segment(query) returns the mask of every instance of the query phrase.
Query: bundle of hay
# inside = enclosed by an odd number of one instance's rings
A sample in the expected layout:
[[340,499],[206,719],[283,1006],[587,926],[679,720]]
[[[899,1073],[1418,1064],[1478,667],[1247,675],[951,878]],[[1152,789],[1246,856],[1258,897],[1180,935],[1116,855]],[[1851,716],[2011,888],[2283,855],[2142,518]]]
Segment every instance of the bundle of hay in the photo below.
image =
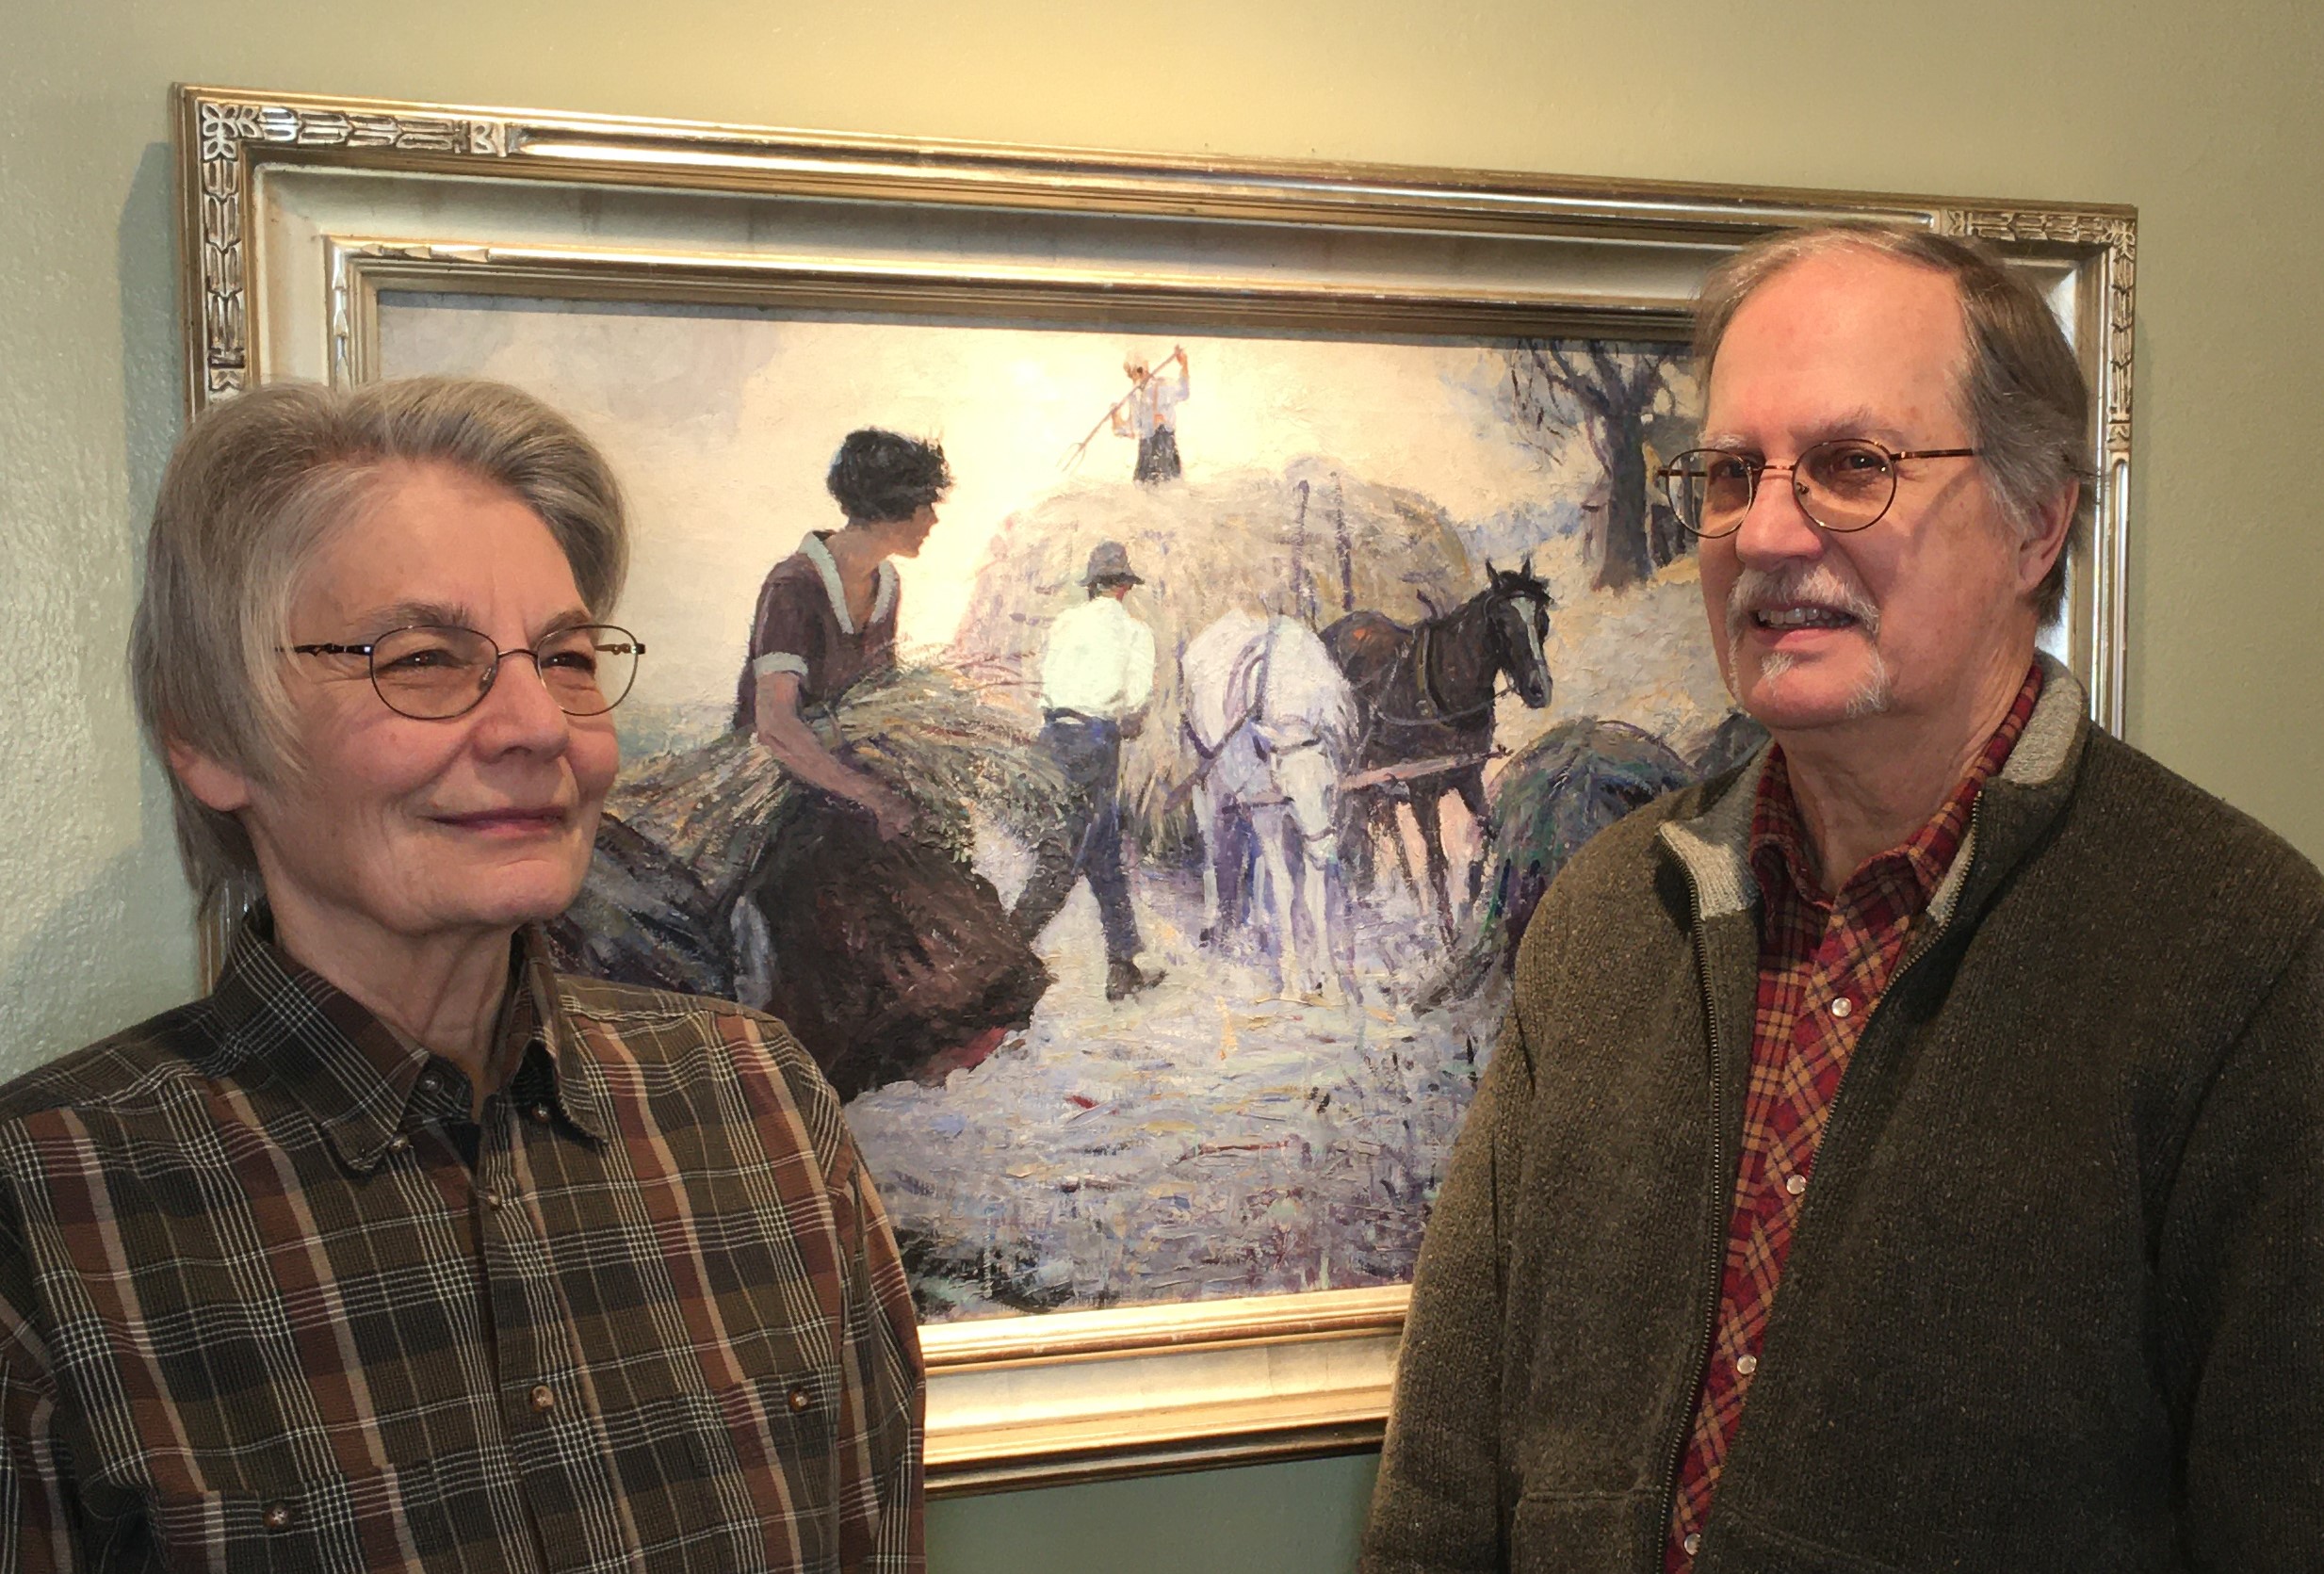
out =
[[[549,928],[550,943],[564,968],[621,982],[732,998],[746,970],[728,919],[736,898],[769,847],[804,801],[800,787],[749,734],[727,733],[701,746],[649,757],[625,778],[609,797],[584,886],[575,904]],[[981,808],[1025,838],[1051,820],[1067,789],[1055,765],[1016,715],[987,702],[983,687],[951,671],[911,666],[866,678],[809,720],[828,747],[916,804],[925,817],[921,833],[965,862],[971,849],[970,807]]]
[[1128,598],[1129,610],[1154,629],[1158,659],[1154,695],[1142,734],[1124,747],[1122,798],[1130,831],[1148,849],[1170,846],[1186,828],[1164,823],[1163,804],[1195,765],[1181,733],[1180,656],[1197,635],[1228,610],[1293,615],[1319,631],[1350,610],[1370,609],[1408,623],[1455,607],[1483,586],[1447,511],[1417,492],[1366,483],[1327,460],[1303,458],[1277,474],[1247,472],[1213,479],[1144,486],[1126,480],[1078,480],[1009,515],[986,545],[953,647],[962,663],[1005,675],[1014,702],[1029,719],[1038,711],[1040,660],[1050,623],[1086,596],[1081,581],[1091,549],[1104,540],[1123,543],[1143,583]]
[[[951,670],[915,665],[868,676],[807,719],[832,752],[917,804],[935,839],[965,860],[970,849],[969,809],[982,808],[1013,833],[1028,838],[1052,819],[1067,789],[1056,766],[1017,716],[987,702],[982,688]],[[622,782],[608,800],[607,816],[655,847],[701,884],[715,907],[731,901],[800,800],[800,786],[751,735],[736,731],[696,748],[651,757]]]
[[1558,724],[1515,755],[1496,781],[1489,814],[1492,832],[1491,859],[1483,891],[1469,917],[1467,929],[1423,998],[1431,1004],[1475,995],[1497,972],[1506,973],[1536,906],[1563,865],[1592,836],[1641,805],[1697,778],[1687,762],[1650,732],[1624,722],[1581,718]]

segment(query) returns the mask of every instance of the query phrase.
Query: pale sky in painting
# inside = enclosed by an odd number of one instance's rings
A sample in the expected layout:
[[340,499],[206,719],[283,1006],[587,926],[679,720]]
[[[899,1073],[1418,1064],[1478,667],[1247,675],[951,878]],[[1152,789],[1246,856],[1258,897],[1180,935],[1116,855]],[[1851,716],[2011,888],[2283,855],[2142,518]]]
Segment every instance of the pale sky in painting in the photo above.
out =
[[[1461,520],[1575,493],[1587,476],[1552,471],[1508,438],[1490,397],[1502,371],[1499,354],[1479,342],[1400,343],[1209,337],[775,318],[756,314],[508,305],[441,298],[382,303],[380,362],[388,376],[436,371],[493,377],[533,390],[574,415],[607,449],[633,499],[638,548],[620,615],[652,648],[636,698],[695,706],[730,701],[759,579],[808,530],[840,524],[821,477],[844,432],[869,424],[940,438],[959,479],[921,559],[902,565],[904,641],[938,643],[957,625],[983,545],[1001,519],[1065,480],[1060,462],[1126,388],[1121,361],[1135,347],[1158,363],[1182,341],[1193,365],[1193,395],[1178,411],[1179,444],[1190,480],[1249,468],[1275,474],[1301,455],[1328,455],[1366,480],[1422,491]],[[1101,429],[1077,468],[1078,479],[1129,478],[1135,444]]]

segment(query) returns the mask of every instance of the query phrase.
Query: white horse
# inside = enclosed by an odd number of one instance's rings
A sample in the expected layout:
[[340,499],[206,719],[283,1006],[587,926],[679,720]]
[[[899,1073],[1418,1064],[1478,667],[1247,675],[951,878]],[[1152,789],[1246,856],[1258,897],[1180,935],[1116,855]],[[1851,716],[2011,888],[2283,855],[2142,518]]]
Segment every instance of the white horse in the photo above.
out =
[[[1205,772],[1193,800],[1205,850],[1203,871],[1207,934],[1222,933],[1218,872],[1218,827],[1227,810],[1238,804],[1246,812],[1257,838],[1269,905],[1281,953],[1281,983],[1287,993],[1337,992],[1327,913],[1326,875],[1336,857],[1337,784],[1356,740],[1357,713],[1353,690],[1317,635],[1296,620],[1230,611],[1199,633],[1181,657],[1186,732]],[[1316,954],[1312,967],[1302,972],[1292,914],[1297,904]],[[1301,854],[1294,864],[1289,851],[1294,838]]]

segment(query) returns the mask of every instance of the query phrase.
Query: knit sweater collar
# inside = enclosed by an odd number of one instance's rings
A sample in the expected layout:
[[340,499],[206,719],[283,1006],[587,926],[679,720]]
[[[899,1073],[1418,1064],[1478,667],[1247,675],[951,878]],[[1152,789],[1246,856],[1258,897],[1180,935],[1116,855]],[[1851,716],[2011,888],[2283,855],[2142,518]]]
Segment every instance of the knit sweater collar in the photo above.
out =
[[[2087,735],[2088,694],[2077,679],[2048,654],[2037,655],[2045,675],[2041,695],[2022,737],[1999,774],[1987,784],[1974,827],[1926,909],[1936,923],[1947,923],[1967,898],[1975,904],[1996,877],[2023,857],[2070,795]],[[1688,873],[1697,895],[1698,917],[1706,920],[1750,910],[1760,898],[1747,855],[1752,810],[1768,755],[1763,746],[1698,814],[1664,824],[1657,839]]]

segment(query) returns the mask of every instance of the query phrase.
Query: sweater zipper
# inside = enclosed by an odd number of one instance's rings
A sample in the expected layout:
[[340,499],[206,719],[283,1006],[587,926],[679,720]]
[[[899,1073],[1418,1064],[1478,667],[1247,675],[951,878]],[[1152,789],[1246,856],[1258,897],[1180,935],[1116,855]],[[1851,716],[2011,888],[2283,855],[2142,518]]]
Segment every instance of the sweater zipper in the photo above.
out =
[[[1718,1227],[1714,1233],[1711,1287],[1705,1310],[1705,1330],[1693,1371],[1676,1440],[1669,1449],[1657,1536],[1650,1567],[1650,1574],[1659,1574],[1696,1404],[1715,1339],[1719,1290],[1723,1278],[1727,1229]],[[1724,1173],[1721,1057],[1698,884],[1692,869],[1679,860],[1689,886],[1693,912],[1693,946],[1712,1061],[1712,1144],[1714,1185]],[[1949,927],[1949,918],[1921,932],[1882,991],[1881,1006]],[[1972,803],[1969,825],[1960,855],[1973,857],[1983,802],[1982,792]],[[1845,1078],[1835,1095],[1819,1149],[1832,1138],[1846,1084]],[[1861,1047],[1879,1017],[1877,1004],[1858,1042]],[[1731,1224],[1731,1194],[1725,1204]],[[1964,890],[1969,870],[1963,869]]]
[[1680,859],[1690,891],[1693,945],[1710,1057],[1712,1154],[1712,1181],[1715,1192],[1714,1227],[1711,1238],[1709,1286],[1703,1307],[1703,1327],[1674,1439],[1666,1450],[1667,1459],[1655,1539],[1648,1566],[1651,1574],[1660,1574],[1694,1413],[1715,1338],[1725,1254],[1724,1217],[1732,1211],[1731,1196],[1722,1209],[1718,1195],[1725,1172],[1722,1078],[1723,1063],[1698,882],[1692,868]]

